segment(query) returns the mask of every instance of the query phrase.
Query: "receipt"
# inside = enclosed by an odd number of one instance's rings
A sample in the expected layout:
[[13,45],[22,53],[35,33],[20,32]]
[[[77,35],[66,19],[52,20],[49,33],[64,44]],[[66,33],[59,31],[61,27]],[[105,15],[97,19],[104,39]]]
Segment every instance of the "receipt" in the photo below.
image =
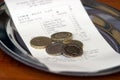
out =
[[[49,69],[49,70],[57,72],[65,71],[80,72],[94,72],[110,68],[115,67],[120,65],[120,56],[105,40],[98,31],[90,19],[83,6],[81,2],[82,1],[76,0],[5,0],[7,6],[9,10],[14,23],[18,32],[26,45],[33,56],[38,59],[41,63],[45,64]],[[38,36],[45,36],[50,37],[51,34],[58,32],[62,32],[64,31],[71,32],[73,35],[73,39],[82,41],[84,45],[83,50],[84,50],[84,54],[80,57],[74,58],[67,58],[63,56],[52,56],[48,55],[44,49],[35,49],[30,46],[30,40],[35,37]]]

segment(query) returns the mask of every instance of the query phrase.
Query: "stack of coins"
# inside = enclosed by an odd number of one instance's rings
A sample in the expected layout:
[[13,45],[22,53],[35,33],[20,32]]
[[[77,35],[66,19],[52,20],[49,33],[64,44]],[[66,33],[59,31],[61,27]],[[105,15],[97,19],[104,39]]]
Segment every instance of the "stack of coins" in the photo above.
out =
[[72,33],[68,32],[58,32],[60,33],[56,33],[52,35],[51,36],[52,40],[55,42],[66,42],[66,43],[70,41],[71,39],[72,41]]
[[73,40],[72,37],[73,37],[72,33],[68,32],[57,32],[59,33],[55,33],[51,35],[51,38],[45,37],[42,36],[33,38],[30,42],[30,43],[32,47],[37,49],[41,49],[45,48],[47,53],[51,55],[58,56],[58,55],[62,55],[68,57],[77,57],[82,55],[83,53],[83,43],[77,40]]

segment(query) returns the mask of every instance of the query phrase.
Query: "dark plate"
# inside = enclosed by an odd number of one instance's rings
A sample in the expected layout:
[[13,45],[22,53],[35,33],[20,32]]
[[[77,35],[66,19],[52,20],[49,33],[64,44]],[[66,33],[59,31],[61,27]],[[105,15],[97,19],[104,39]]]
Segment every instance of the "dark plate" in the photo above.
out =
[[[23,42],[16,29],[15,28],[13,23],[9,16],[9,14],[6,9],[4,3],[1,3],[0,18],[0,48],[5,51],[8,55],[21,62],[36,69],[41,70],[43,70],[52,73],[64,75],[79,76],[97,76],[106,75],[118,72],[120,71],[120,66],[118,66],[108,69],[96,72],[63,72],[57,73],[49,71],[49,70],[44,64],[40,63],[37,59],[32,56],[27,48]],[[119,28],[120,22],[120,15],[119,11],[116,10],[111,7],[108,6],[94,1],[95,0],[84,0],[83,3],[91,19],[94,23],[99,31],[110,45],[119,53],[120,53],[120,26]],[[102,24],[103,23],[105,24]]]

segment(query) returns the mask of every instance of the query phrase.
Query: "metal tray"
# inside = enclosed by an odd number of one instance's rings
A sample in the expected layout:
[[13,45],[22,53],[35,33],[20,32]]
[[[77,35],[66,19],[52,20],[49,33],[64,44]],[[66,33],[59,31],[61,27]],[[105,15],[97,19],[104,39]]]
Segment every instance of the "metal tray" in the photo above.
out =
[[[57,73],[49,71],[49,70],[44,64],[40,63],[37,59],[32,56],[27,48],[23,42],[16,29],[11,19],[8,11],[4,3],[5,2],[1,3],[0,4],[0,48],[8,54],[8,55],[24,64],[25,64],[36,69],[41,70],[48,72],[62,75],[77,76],[97,76],[106,75],[118,72],[120,71],[120,66],[113,67],[113,68],[100,71],[96,72],[63,72]],[[94,0],[84,0],[82,1],[83,3],[85,8],[94,24],[95,24],[99,31],[110,45],[119,53],[120,53],[120,29],[119,24],[120,26],[120,11],[117,10],[107,5],[97,2]]]

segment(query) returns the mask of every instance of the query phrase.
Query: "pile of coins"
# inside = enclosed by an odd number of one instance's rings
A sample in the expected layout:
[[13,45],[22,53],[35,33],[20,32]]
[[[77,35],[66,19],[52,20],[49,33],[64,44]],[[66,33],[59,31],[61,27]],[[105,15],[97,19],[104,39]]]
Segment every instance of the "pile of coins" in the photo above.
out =
[[57,56],[59,55],[63,55],[67,57],[77,57],[82,55],[83,53],[83,44],[82,42],[77,40],[73,40],[73,36],[72,33],[68,32],[57,32],[59,33],[55,33],[51,35],[51,38],[50,38],[43,36],[33,38],[30,42],[31,46],[36,49],[43,49],[45,48],[47,53],[51,55]]

